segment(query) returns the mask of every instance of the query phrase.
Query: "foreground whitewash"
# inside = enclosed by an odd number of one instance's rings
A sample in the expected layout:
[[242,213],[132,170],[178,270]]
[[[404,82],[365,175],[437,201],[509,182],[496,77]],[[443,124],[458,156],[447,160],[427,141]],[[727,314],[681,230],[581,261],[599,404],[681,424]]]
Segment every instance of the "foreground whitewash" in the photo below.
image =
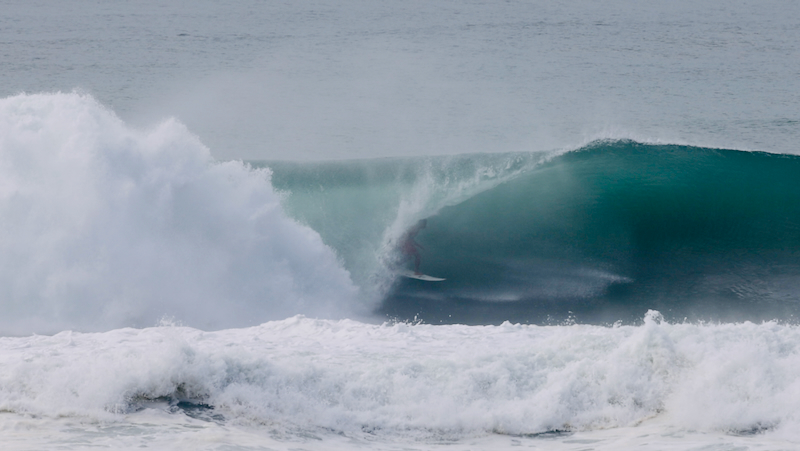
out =
[[592,442],[595,449],[648,446],[657,449],[707,443],[732,448],[739,446],[787,446],[800,440],[796,410],[800,396],[800,328],[772,323],[709,325],[663,323],[656,312],[649,312],[642,326],[604,327],[575,325],[543,327],[505,324],[500,326],[371,325],[348,320],[325,321],[296,317],[251,328],[207,332],[181,327],[118,330],[93,334],[64,332],[57,335],[0,339],[0,428],[9,450],[62,442],[69,449],[105,444],[124,449],[146,444],[216,449],[228,446],[280,448],[301,443],[305,449],[365,448],[400,449],[407,445],[422,449],[455,444],[465,449],[520,445],[572,450]]

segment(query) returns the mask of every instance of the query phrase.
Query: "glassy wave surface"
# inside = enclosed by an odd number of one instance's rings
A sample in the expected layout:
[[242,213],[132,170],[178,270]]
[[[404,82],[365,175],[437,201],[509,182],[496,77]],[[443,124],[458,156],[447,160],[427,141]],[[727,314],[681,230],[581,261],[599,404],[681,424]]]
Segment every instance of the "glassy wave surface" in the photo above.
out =
[[397,277],[383,289],[379,312],[389,316],[438,323],[552,322],[571,318],[592,322],[634,321],[654,307],[672,319],[749,320],[792,317],[798,313],[800,228],[800,160],[797,156],[617,140],[600,140],[569,152],[546,154],[493,154],[301,164],[272,162],[274,186],[288,192],[287,211],[316,230],[340,254],[358,282],[367,287],[385,267],[410,265],[397,250],[403,231],[419,219],[427,218],[427,227],[416,238],[424,246],[422,272],[448,279],[438,284]]

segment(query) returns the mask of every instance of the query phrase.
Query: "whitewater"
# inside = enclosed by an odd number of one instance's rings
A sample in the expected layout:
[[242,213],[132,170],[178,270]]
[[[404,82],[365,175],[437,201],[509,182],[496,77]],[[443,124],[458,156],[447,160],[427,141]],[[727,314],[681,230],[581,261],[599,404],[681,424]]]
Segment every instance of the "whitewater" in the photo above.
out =
[[[9,97],[0,103],[2,162],[3,295],[5,312],[2,321],[3,333],[51,333],[68,328],[99,328],[154,325],[160,316],[175,317],[199,327],[243,326],[243,318],[279,318],[298,313],[325,314],[332,304],[340,309],[357,292],[334,254],[313,231],[297,225],[282,213],[279,195],[270,187],[268,171],[253,171],[238,162],[214,163],[205,147],[181,125],[170,120],[147,132],[135,132],[90,97],[72,94]],[[267,306],[260,302],[265,296],[274,300]],[[214,305],[225,302],[226,308],[220,312]]]
[[[171,325],[88,334],[72,332],[2,340],[3,398],[2,428],[6,449],[100,446],[131,450],[143,445],[159,448],[229,449],[225,442],[237,443],[242,449],[271,449],[293,446],[309,449],[424,449],[523,446],[541,449],[609,449],[648,446],[658,449],[686,449],[687,444],[713,444],[723,450],[755,442],[772,450],[776,446],[791,447],[797,438],[798,367],[798,328],[775,324],[696,325],[663,323],[658,313],[649,311],[642,326],[597,327],[580,325],[545,327],[505,324],[498,326],[371,325],[348,320],[332,321],[296,317],[249,328],[208,332]],[[752,436],[769,431],[767,438]]]
[[[0,32],[0,445],[3,450],[64,449],[333,450],[629,450],[772,450],[800,448],[800,200],[798,6],[790,2],[493,2],[190,2],[117,4],[76,1],[70,8],[48,1],[4,3]],[[397,276],[413,264],[400,250],[404,233],[421,219],[422,272],[447,279],[435,284]]]

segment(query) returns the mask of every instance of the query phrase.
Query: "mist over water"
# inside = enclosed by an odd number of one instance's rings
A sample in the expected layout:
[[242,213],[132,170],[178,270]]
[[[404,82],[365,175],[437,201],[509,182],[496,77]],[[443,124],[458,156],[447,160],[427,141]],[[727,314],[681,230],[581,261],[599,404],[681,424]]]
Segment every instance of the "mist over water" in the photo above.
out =
[[90,97],[77,94],[20,95],[0,100],[0,211],[2,234],[0,257],[0,307],[3,311],[0,327],[5,334],[50,333],[65,329],[102,330],[125,326],[152,326],[165,317],[197,327],[214,329],[249,325],[302,313],[336,318],[357,313],[358,292],[333,251],[324,244],[317,233],[287,217],[280,206],[281,196],[271,188],[269,170],[255,170],[239,162],[215,162],[200,141],[180,124],[172,119],[146,131],[133,130]]

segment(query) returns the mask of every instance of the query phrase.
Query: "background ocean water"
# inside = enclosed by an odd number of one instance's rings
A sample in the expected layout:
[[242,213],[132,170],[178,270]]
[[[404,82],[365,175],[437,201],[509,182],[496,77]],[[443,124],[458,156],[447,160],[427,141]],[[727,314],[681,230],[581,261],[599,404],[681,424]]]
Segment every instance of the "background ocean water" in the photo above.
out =
[[[792,2],[358,2],[41,2],[4,2],[0,16],[0,437],[3,449],[86,449],[104,445],[120,449],[505,449],[792,449],[797,446],[798,358],[798,171],[800,6]],[[397,278],[397,240],[409,225],[425,217],[423,270],[449,279],[436,285]]]
[[4,2],[2,21],[3,56],[0,84],[4,96],[25,92],[85,90],[132,125],[147,125],[175,115],[221,159],[317,159],[544,150],[577,145],[601,135],[728,148],[794,153],[800,126],[797,122],[798,87],[797,4],[785,1],[713,3],[700,1],[648,2],[627,1],[599,2],[393,2],[177,2],[102,3],[78,1],[63,9],[55,2]]

